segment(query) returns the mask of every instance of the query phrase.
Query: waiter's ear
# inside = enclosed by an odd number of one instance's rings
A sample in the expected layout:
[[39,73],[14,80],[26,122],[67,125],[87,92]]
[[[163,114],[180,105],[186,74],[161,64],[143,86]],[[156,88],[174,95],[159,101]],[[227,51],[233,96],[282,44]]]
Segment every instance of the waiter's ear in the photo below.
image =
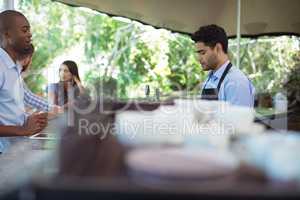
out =
[[219,43],[217,43],[215,47],[217,51],[217,53],[219,53],[223,52],[223,49],[221,44]]

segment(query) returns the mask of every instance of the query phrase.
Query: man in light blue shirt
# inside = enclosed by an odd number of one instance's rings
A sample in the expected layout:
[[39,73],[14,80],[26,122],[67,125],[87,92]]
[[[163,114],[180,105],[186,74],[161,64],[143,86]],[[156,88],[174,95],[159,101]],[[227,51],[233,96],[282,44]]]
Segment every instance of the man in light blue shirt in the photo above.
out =
[[24,101],[24,88],[23,81],[21,77],[21,67],[17,61],[24,54],[26,54],[31,44],[31,37],[30,26],[24,15],[16,11],[7,10],[0,13],[0,42],[1,46],[0,51],[0,152],[3,152],[7,147],[9,143],[6,137],[11,136],[26,136],[34,134],[42,130],[47,125],[47,115],[35,113],[29,116],[25,114]]
[[196,42],[196,47],[200,62],[202,66],[204,71],[210,71],[209,75],[204,84],[202,89],[201,98],[208,100],[220,100],[229,102],[233,105],[253,107],[254,103],[254,99],[255,89],[253,85],[243,72],[232,65],[227,54],[228,48],[228,39],[226,33],[223,28],[216,25],[210,25],[201,27],[192,35],[192,39]]
[[[218,95],[218,99],[223,101],[227,101],[234,105],[246,106],[253,107],[254,99],[254,95],[255,89],[251,82],[245,75],[245,74],[235,67],[233,65],[231,68],[224,79],[222,84],[220,85],[220,89]],[[230,62],[228,59],[219,69],[214,72],[212,70],[209,75],[209,76],[204,83],[205,86],[206,84],[206,88],[217,88],[217,86],[220,80],[223,73]]]

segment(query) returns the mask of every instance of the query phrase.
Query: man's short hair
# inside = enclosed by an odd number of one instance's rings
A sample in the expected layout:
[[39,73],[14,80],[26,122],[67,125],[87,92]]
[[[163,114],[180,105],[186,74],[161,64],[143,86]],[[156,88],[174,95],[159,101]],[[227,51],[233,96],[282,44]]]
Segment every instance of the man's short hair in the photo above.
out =
[[7,31],[8,31],[11,26],[11,25],[15,23],[14,20],[14,19],[16,16],[20,16],[25,18],[25,16],[21,13],[17,11],[13,10],[6,10],[0,13],[0,38],[1,40],[1,36]]
[[220,43],[222,46],[224,53],[227,53],[228,49],[228,39],[225,30],[221,27],[214,24],[211,25],[203,26],[198,29],[191,37],[192,40],[197,43],[198,42],[202,42],[206,45],[212,48],[218,43]]

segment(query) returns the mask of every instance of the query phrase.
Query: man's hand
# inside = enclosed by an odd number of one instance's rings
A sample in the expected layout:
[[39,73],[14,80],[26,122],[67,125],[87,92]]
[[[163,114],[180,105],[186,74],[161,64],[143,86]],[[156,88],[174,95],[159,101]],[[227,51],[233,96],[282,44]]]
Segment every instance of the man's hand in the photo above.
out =
[[27,121],[24,127],[24,134],[25,136],[29,136],[37,133],[44,129],[47,125],[47,113],[43,112],[41,113],[34,113],[28,117]]
[[51,109],[48,113],[48,120],[50,120],[56,118],[58,115],[63,113],[64,112],[64,108],[60,106],[53,105],[52,107],[51,105]]
[[51,106],[51,108],[50,113],[55,114],[60,114],[64,112],[64,108],[60,106],[55,105]]

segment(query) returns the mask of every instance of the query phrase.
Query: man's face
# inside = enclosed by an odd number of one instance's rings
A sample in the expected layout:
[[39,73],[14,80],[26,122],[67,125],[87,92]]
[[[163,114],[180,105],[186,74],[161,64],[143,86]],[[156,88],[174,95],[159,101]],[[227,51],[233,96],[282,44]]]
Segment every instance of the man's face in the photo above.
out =
[[20,55],[23,55],[31,46],[31,39],[32,35],[30,31],[30,26],[26,18],[22,16],[16,16],[13,21],[13,23],[8,31],[7,36],[8,43],[12,48],[15,51]]
[[218,60],[216,46],[213,48],[210,47],[205,45],[203,42],[197,42],[196,45],[196,51],[198,55],[198,59],[200,63],[201,64],[204,71],[213,70],[217,67]]

